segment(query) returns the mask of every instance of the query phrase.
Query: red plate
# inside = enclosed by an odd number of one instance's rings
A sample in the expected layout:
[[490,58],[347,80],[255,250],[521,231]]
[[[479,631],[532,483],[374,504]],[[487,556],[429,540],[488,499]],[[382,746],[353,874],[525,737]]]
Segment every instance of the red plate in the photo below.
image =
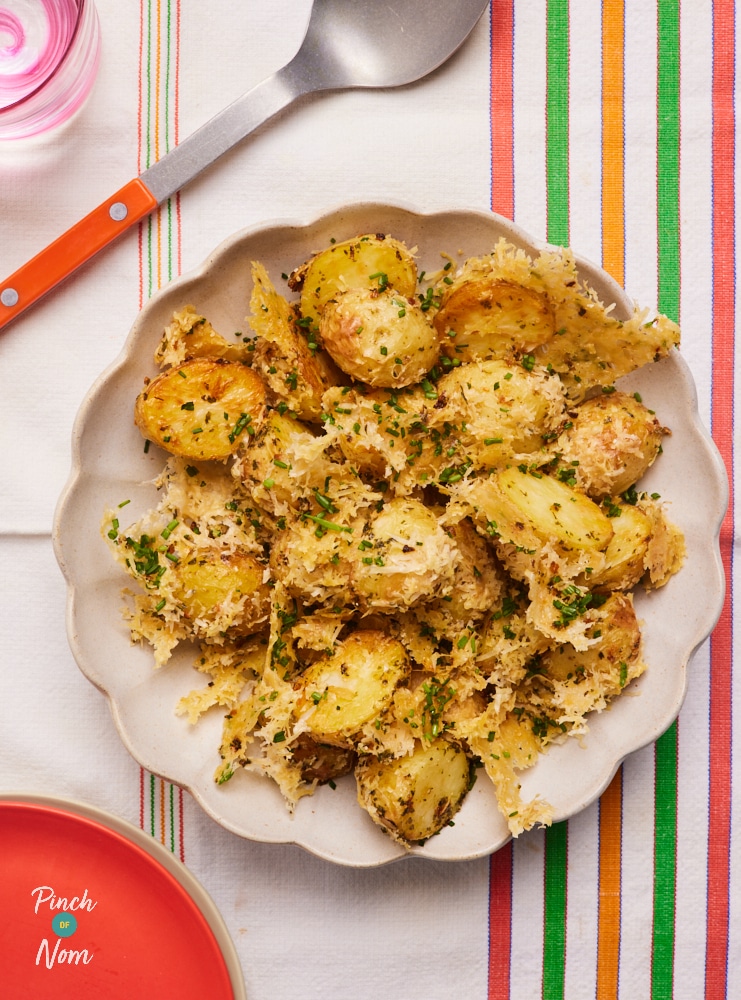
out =
[[59,1000],[64,997],[116,1000],[242,1000],[244,993],[239,964],[226,928],[206,891],[168,851],[145,833],[114,817],[79,804],[35,797],[0,798],[0,962],[3,1000]]

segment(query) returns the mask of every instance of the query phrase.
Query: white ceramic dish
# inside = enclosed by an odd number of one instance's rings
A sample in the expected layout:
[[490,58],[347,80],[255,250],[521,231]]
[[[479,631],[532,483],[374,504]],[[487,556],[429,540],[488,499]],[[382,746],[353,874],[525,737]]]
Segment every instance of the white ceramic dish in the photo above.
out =
[[[405,855],[356,804],[352,776],[301,800],[291,816],[275,784],[243,771],[223,787],[213,782],[222,717],[216,710],[193,728],[173,711],[178,698],[203,681],[190,666],[188,651],[180,650],[169,665],[155,673],[149,649],[132,646],[122,615],[124,578],[107,551],[98,529],[105,507],[130,499],[131,518],[154,504],[152,481],[164,464],[164,454],[152,447],[147,454],[132,418],[134,399],[146,376],[155,374],[152,353],[173,310],[189,302],[226,335],[244,328],[250,291],[249,260],[261,260],[275,280],[331,241],[367,232],[387,232],[420,249],[419,269],[439,267],[441,251],[467,256],[488,252],[501,235],[534,253],[543,246],[500,217],[474,211],[452,211],[426,215],[405,207],[363,203],[333,211],[311,222],[280,221],[237,233],[215,250],[200,268],[172,282],[149,301],[137,319],[118,360],[96,382],[82,406],[74,429],[72,473],[55,515],[55,550],[68,584],[68,630],[72,651],[83,673],[106,694],[121,737],[134,758],[146,769],[186,788],[219,824],[244,837],[265,842],[293,842],[328,860],[352,866],[377,866]],[[671,517],[685,532],[689,556],[683,569],[662,590],[635,598],[639,616],[644,621],[646,673],[611,709],[593,718],[587,739],[556,746],[522,777],[526,798],[539,793],[554,806],[556,821],[575,815],[600,795],[625,756],[657,739],[676,718],[686,693],[688,661],[718,621],[725,586],[717,539],[728,496],[725,468],[699,418],[694,381],[680,353],[624,379],[629,390],[638,392],[674,432],[642,484],[671,502]],[[409,853],[443,861],[469,859],[495,852],[510,839],[488,780],[478,780],[453,825]],[[605,303],[615,302],[617,315],[625,315],[633,306],[623,291],[599,268],[580,260],[580,270]]]

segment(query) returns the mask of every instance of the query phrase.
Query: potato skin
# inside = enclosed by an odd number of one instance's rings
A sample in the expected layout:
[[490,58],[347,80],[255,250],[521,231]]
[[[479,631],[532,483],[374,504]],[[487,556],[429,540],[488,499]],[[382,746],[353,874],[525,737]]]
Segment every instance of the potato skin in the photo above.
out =
[[149,383],[136,399],[134,419],[143,436],[172,454],[196,460],[218,460],[227,458],[239,449],[247,426],[256,427],[262,420],[265,403],[265,386],[259,376],[244,364],[209,358],[194,358],[166,370]]
[[356,764],[357,754],[351,749],[317,742],[307,734],[301,734],[291,745],[291,760],[300,768],[302,780],[319,784],[329,783],[351,772]]
[[552,306],[544,294],[491,274],[481,276],[472,276],[451,286],[434,318],[443,351],[447,356],[457,358],[462,362],[488,358],[506,358],[525,352],[532,352],[554,336],[554,314]]
[[301,315],[317,324],[327,302],[349,288],[377,289],[387,285],[404,297],[414,296],[417,280],[417,269],[413,256],[401,241],[379,234],[368,234],[334,244],[317,254],[290,276],[289,286],[301,289]]
[[352,377],[375,387],[403,387],[419,381],[435,364],[439,355],[439,347],[435,331],[417,302],[391,289],[380,293],[377,289],[354,288],[338,294],[325,305],[319,326],[322,343],[339,368]]
[[387,761],[372,757],[361,759],[356,769],[359,804],[369,812],[372,819],[396,840],[407,845],[424,842],[448,824],[459,809],[470,787],[471,781],[470,763],[465,753],[458,746],[440,738],[431,742],[419,741],[412,754]]

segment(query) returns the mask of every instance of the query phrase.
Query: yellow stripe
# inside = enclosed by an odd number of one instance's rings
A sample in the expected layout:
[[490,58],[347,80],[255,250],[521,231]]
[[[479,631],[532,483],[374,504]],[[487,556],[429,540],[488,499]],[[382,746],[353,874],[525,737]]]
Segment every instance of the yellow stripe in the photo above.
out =
[[603,0],[602,44],[603,48],[602,73],[602,161],[603,167],[602,196],[603,266],[622,286],[624,282],[624,106],[624,0]]

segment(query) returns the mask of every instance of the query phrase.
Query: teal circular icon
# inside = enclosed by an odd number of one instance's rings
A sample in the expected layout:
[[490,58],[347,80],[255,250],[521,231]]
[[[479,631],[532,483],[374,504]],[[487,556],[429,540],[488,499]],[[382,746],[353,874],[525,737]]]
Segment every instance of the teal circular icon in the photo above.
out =
[[56,915],[52,921],[52,928],[54,932],[58,937],[65,938],[72,936],[75,932],[77,928],[77,919],[73,914],[64,912]]

